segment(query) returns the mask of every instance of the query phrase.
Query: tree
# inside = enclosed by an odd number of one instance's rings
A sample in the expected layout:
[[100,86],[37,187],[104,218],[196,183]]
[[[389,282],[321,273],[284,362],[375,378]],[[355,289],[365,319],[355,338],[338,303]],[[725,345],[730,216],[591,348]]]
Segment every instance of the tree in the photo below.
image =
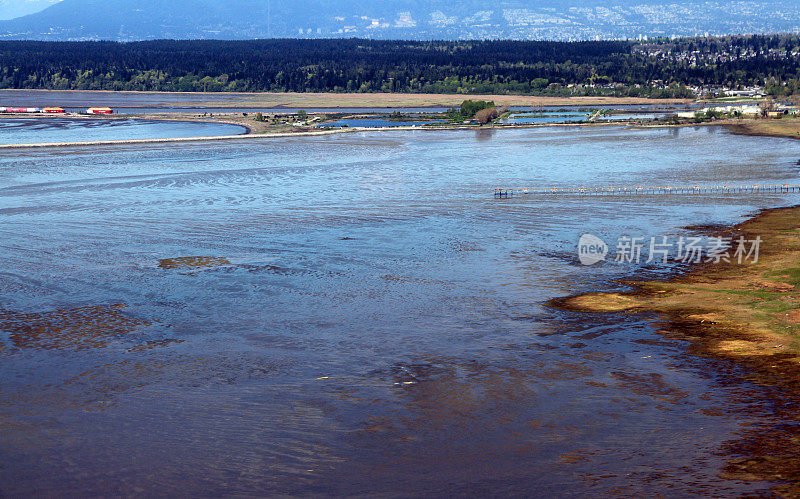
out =
[[495,106],[494,101],[480,101],[466,100],[462,102],[460,110],[461,114],[464,119],[469,119],[475,117],[476,113],[484,109],[490,108]]
[[498,109],[494,107],[483,109],[477,112],[474,117],[477,122],[482,125],[490,122],[495,119],[499,116]]
[[771,97],[767,97],[767,98],[763,100],[759,103],[759,107],[761,111],[761,115],[765,117],[767,116],[769,112],[774,110],[775,106],[774,101]]
[[544,78],[535,78],[531,83],[532,88],[536,90],[541,90],[547,87],[550,83],[548,79]]

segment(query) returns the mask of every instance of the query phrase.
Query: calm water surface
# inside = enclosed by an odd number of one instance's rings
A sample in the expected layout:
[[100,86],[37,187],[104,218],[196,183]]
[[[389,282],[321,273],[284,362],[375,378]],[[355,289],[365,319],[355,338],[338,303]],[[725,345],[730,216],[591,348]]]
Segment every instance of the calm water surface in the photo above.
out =
[[47,118],[0,118],[0,144],[22,144],[85,141],[191,137],[244,134],[246,130],[243,126],[216,123],[157,121],[125,119],[78,119],[49,117]]
[[409,121],[407,120],[397,120],[378,118],[349,118],[323,123],[315,126],[318,127],[340,127],[344,126],[351,127],[357,127],[376,128],[381,127],[420,126],[433,123],[442,123],[446,120]]
[[[638,270],[634,265],[579,266],[574,253],[578,235],[589,231],[611,241],[620,235],[679,235],[687,224],[733,223],[761,208],[793,202],[781,197],[492,199],[495,186],[642,185],[797,182],[798,146],[789,140],[732,136],[720,129],[639,130],[605,129],[380,132],[279,140],[0,152],[0,357],[0,490],[2,494],[152,495],[285,494],[531,494],[573,496],[604,493],[667,496],[758,494],[772,484],[719,479],[730,446],[745,431],[778,425],[770,391],[743,382],[736,367],[688,354],[683,342],[663,340],[649,316],[570,314],[543,306],[548,299],[585,290],[620,288],[613,281]],[[675,270],[655,267],[642,270],[655,277]]]

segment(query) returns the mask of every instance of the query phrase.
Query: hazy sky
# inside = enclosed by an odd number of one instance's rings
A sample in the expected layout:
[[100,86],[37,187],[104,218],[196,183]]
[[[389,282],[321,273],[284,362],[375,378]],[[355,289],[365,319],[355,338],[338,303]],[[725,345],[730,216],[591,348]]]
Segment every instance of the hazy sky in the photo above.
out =
[[0,20],[9,19],[33,13],[41,10],[61,0],[0,0]]

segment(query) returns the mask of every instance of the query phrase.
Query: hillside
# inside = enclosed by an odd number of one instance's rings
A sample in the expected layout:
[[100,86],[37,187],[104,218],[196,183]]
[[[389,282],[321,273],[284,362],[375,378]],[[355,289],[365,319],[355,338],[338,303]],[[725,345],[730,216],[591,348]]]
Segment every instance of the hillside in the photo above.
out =
[[170,38],[181,39],[244,39],[280,37],[309,38],[351,37],[387,39],[545,39],[549,40],[634,38],[646,36],[759,33],[795,31],[800,23],[800,0],[781,2],[727,2],[712,0],[706,2],[677,0],[668,5],[627,0],[618,0],[611,4],[597,0],[587,1],[468,0],[456,2],[440,0],[386,0],[378,3],[356,0],[287,2],[276,0],[169,0],[64,0],[40,12],[0,23],[0,39],[79,40],[112,40],[123,41]]

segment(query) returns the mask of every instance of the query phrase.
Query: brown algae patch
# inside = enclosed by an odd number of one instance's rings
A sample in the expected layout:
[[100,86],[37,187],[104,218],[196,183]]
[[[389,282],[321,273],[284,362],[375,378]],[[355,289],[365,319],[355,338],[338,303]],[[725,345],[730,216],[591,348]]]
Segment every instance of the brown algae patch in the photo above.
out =
[[631,310],[641,307],[641,304],[636,297],[615,293],[589,293],[582,295],[570,298],[562,304],[574,310],[592,312],[618,312]]
[[227,265],[231,265],[231,262],[226,258],[220,257],[194,256],[192,257],[181,257],[161,259],[160,258],[158,267],[165,269],[188,269],[209,268]]
[[77,349],[100,348],[106,347],[109,341],[118,336],[133,332],[137,327],[150,325],[149,322],[125,315],[118,311],[125,306],[120,304],[109,306],[93,306],[39,313],[19,313],[11,311],[0,311],[0,331],[6,331],[13,346],[19,348],[52,349],[73,348]]

